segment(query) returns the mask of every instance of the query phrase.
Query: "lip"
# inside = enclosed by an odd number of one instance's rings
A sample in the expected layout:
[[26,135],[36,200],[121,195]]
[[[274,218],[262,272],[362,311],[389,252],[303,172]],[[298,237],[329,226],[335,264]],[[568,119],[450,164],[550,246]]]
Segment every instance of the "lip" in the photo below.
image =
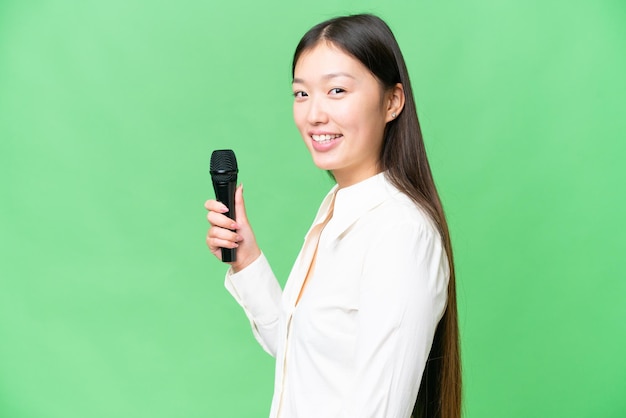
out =
[[[314,132],[309,132],[309,139],[311,143],[312,148],[316,151],[321,152],[325,152],[330,150],[337,146],[339,142],[343,139],[343,135],[338,133],[326,132],[316,131]],[[315,141],[312,136],[314,135],[329,135],[338,136],[335,138],[327,141],[321,142]]]

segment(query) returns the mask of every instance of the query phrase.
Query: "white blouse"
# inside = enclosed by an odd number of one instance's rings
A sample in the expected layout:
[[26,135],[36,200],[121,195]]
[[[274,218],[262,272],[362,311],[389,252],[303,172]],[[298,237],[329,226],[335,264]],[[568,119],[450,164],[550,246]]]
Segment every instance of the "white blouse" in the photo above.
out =
[[274,394],[269,418],[410,418],[436,327],[445,310],[449,272],[447,257],[439,234],[431,219],[405,195],[395,188],[381,173],[353,186],[337,190],[336,185],[325,198],[311,228],[324,221],[334,196],[334,215],[321,233],[314,269],[296,307],[296,301],[311,262],[317,239],[309,232],[283,291],[263,254],[243,271],[227,273],[225,285],[245,311],[252,324],[254,335],[264,349],[276,358]]

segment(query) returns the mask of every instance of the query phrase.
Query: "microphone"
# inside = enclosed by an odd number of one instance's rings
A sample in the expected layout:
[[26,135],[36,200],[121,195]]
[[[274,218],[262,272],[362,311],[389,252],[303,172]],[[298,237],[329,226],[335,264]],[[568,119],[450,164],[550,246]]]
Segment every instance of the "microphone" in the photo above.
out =
[[[234,220],[236,219],[235,208],[235,193],[237,181],[238,166],[234,152],[231,150],[214,150],[211,156],[210,167],[210,172],[216,197],[216,199],[225,205],[230,210],[224,214]],[[222,262],[232,262],[236,261],[236,249],[225,248],[221,248],[222,258]]]

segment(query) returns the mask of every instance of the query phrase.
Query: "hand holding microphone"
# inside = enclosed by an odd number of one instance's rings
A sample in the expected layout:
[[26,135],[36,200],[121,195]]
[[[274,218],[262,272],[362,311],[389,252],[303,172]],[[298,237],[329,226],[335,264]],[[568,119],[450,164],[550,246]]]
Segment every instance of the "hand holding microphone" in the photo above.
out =
[[209,200],[204,204],[208,212],[207,218],[211,226],[207,234],[206,241],[209,248],[216,257],[224,262],[230,263],[235,272],[244,268],[255,260],[261,253],[250,225],[247,218],[243,198],[243,191],[242,186],[236,187],[238,169],[236,159],[232,150],[216,150],[211,157],[211,175],[217,200]]

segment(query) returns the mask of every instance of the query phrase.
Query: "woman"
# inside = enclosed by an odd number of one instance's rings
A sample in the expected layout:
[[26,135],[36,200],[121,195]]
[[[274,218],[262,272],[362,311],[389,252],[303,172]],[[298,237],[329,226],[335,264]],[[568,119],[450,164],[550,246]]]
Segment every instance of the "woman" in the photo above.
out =
[[398,45],[386,23],[371,14],[334,18],[309,29],[296,48],[293,61],[294,120],[316,166],[330,172],[337,183],[324,200],[283,290],[279,286],[256,241],[245,212],[242,188],[236,190],[236,223],[222,214],[228,210],[221,203],[211,200],[206,203],[210,225],[206,241],[212,253],[220,258],[220,248],[238,248],[238,259],[227,272],[226,287],[246,311],[256,337],[265,350],[276,357],[275,389],[270,416],[274,418],[392,418],[425,417],[460,418],[461,383],[454,271],[447,225],[426,157],[408,74]]

